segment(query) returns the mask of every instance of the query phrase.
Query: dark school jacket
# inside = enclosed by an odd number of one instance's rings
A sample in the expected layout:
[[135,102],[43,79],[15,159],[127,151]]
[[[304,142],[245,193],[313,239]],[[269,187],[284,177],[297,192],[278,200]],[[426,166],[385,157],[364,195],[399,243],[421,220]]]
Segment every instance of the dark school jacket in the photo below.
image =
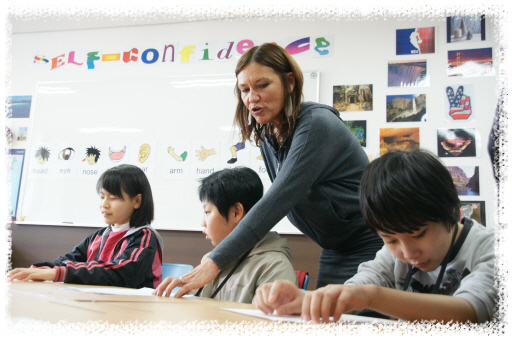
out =
[[35,263],[32,267],[50,267],[57,269],[57,276],[56,281],[62,281],[66,283],[93,285],[116,286],[132,288],[140,288],[145,287],[156,288],[162,281],[161,269],[163,246],[163,242],[158,232],[148,225],[136,228],[130,228],[123,237],[116,243],[112,257],[108,262],[97,260],[111,230],[110,226],[98,230],[79,243],[71,252],[56,259],[52,262]]

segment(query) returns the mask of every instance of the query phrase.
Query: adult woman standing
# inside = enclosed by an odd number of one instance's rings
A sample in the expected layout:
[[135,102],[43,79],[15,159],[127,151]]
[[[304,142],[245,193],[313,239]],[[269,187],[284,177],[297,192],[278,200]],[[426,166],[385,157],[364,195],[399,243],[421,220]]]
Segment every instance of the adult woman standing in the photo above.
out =
[[218,271],[238,258],[253,246],[285,216],[301,231],[323,248],[320,260],[317,288],[332,283],[342,283],[356,273],[358,265],[362,262],[374,259],[376,252],[382,248],[382,240],[366,226],[359,207],[358,188],[362,173],[368,162],[368,158],[355,137],[340,118],[337,110],[328,106],[302,101],[303,74],[297,64],[285,50],[274,44],[264,44],[250,49],[240,59],[236,67],[237,84],[235,90],[238,100],[234,123],[241,129],[242,142],[253,139],[260,148],[272,185],[263,197],[242,220],[234,231],[210,253],[209,259],[182,277],[171,282],[167,289],[183,286],[177,293],[178,297],[192,289],[201,287],[215,278]]

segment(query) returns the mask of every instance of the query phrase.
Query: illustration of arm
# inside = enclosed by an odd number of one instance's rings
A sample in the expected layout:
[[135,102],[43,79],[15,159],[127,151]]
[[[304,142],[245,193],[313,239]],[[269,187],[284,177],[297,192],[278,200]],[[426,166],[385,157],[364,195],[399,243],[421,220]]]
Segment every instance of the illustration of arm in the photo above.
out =
[[198,160],[203,162],[205,159],[212,155],[216,154],[216,152],[214,148],[213,148],[209,150],[205,149],[202,145],[201,148],[203,150],[196,150],[196,153],[197,151],[196,157],[198,157]]
[[180,156],[179,156],[175,154],[174,149],[173,147],[168,147],[168,153],[177,161],[185,161],[186,158],[188,154],[185,150]]

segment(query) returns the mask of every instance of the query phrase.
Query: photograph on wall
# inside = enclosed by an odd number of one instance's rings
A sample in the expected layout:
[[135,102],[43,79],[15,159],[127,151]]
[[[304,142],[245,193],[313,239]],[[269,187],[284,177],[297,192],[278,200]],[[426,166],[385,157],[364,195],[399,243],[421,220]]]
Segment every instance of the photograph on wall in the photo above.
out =
[[437,129],[437,138],[438,144],[437,148],[438,152],[438,157],[476,157],[476,139],[475,128],[453,129],[442,129]]
[[348,111],[373,111],[373,84],[363,84],[361,85],[349,85],[333,86],[333,107],[334,107],[341,112]]
[[355,120],[353,121],[344,121],[347,126],[352,132],[356,137],[362,147],[366,147],[367,141],[367,130],[366,125],[367,127],[367,121],[365,120]]
[[448,171],[449,171],[452,178],[455,186],[459,195],[468,196],[480,196],[479,177],[479,166],[447,166]]
[[30,118],[30,112],[31,106],[32,96],[6,96],[6,118]]
[[411,94],[407,95],[386,95],[386,118],[387,122],[414,122],[427,121],[426,104],[426,94]]
[[25,141],[27,139],[28,127],[19,127],[18,132],[17,140],[20,141]]
[[414,60],[388,61],[388,87],[424,87],[430,85],[427,69],[427,62],[426,58],[421,60]]
[[423,28],[400,29],[396,30],[396,54],[401,55],[422,54],[435,53],[435,27],[427,27]]
[[397,150],[412,151],[419,150],[420,144],[419,128],[411,128],[380,128],[380,155],[382,156],[390,150]]
[[25,149],[9,149],[7,157],[7,184],[6,188],[8,201],[8,214],[11,219],[14,220],[16,219],[19,196],[22,177],[23,167],[25,155]]
[[485,226],[486,224],[486,216],[485,201],[461,201],[461,211],[464,218],[474,219],[481,224]]
[[447,17],[446,21],[447,43],[472,42],[486,41],[485,20],[485,15],[476,14],[478,15],[473,15],[455,16]]
[[489,76],[494,75],[493,61],[492,56],[492,47],[487,48],[469,49],[448,51],[448,66],[447,73],[449,77],[458,76],[466,77],[485,76]]
[[456,85],[451,85],[446,87],[445,97],[445,120],[449,122],[468,122],[474,120],[475,116],[472,110],[471,100],[474,99],[473,84],[458,84]]

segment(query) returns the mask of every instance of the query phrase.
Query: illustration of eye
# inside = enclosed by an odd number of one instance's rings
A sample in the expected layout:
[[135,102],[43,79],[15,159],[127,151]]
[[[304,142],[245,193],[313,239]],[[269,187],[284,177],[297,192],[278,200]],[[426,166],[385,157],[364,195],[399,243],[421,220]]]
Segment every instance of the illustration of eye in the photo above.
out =
[[75,152],[73,148],[68,147],[68,148],[63,149],[59,154],[58,159],[63,160],[70,160],[74,158],[75,154]]

